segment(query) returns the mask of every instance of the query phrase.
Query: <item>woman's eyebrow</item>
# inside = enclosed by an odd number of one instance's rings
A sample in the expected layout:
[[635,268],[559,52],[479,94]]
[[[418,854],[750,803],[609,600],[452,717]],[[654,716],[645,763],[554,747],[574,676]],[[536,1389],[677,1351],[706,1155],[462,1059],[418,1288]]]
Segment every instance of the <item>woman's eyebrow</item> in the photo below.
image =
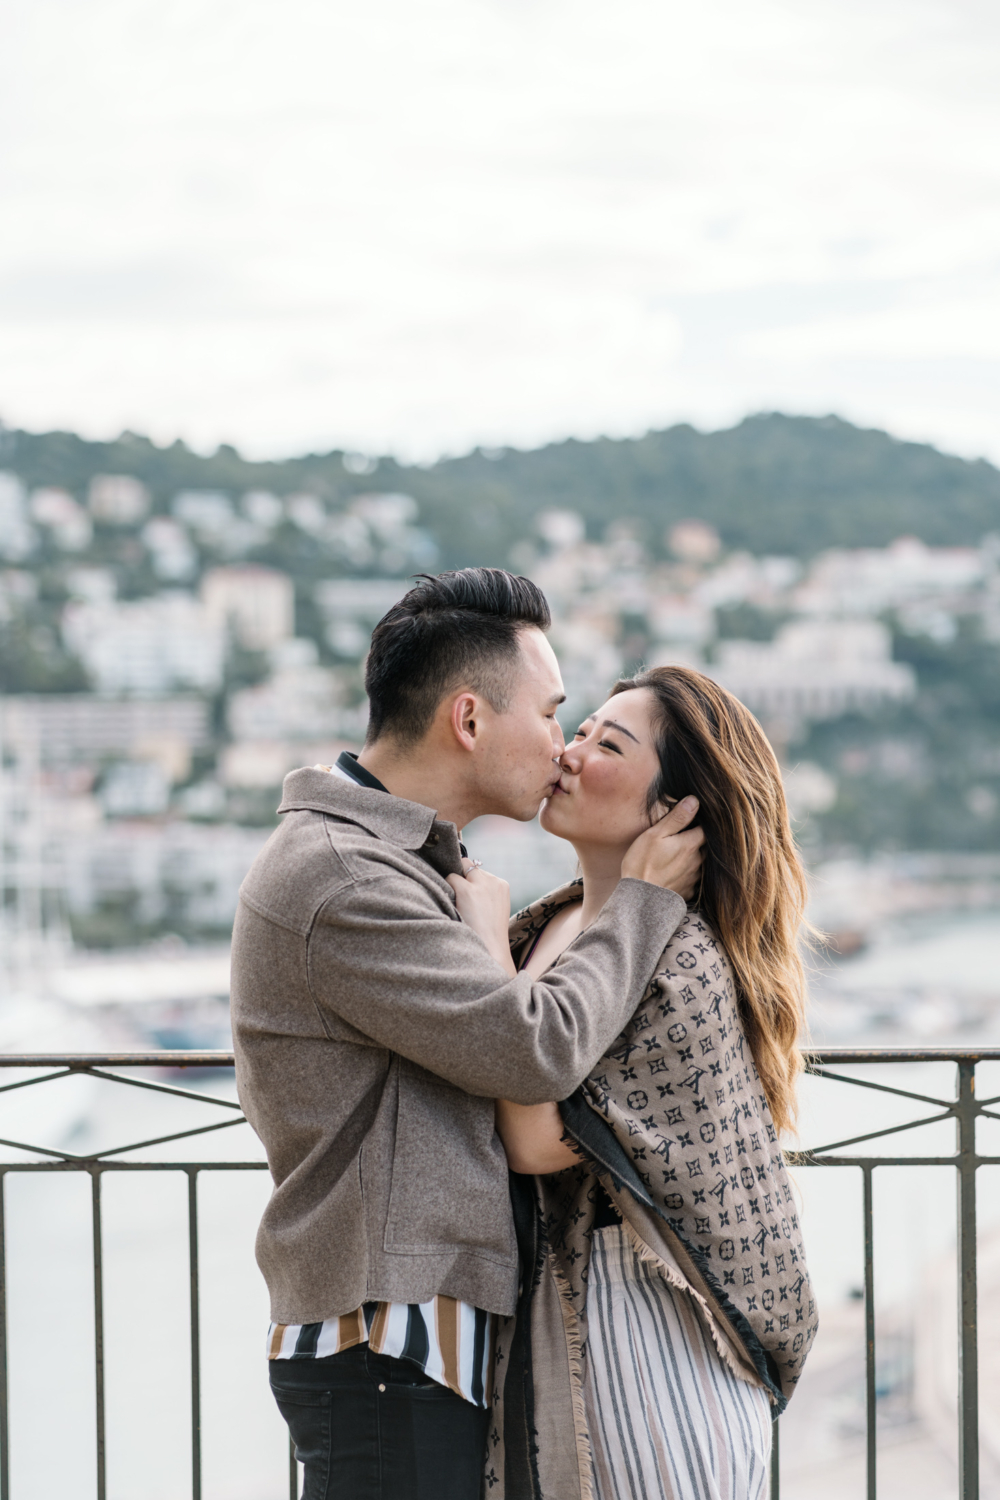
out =
[[639,739],[620,723],[612,720],[606,720],[602,722],[604,728],[612,728],[618,730],[636,743],[640,743]]

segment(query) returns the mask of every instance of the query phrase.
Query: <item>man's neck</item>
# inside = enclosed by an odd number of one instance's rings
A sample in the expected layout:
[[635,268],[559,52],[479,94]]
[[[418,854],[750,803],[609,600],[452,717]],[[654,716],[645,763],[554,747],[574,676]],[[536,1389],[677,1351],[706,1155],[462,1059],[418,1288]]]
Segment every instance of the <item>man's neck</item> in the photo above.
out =
[[479,814],[450,764],[433,762],[430,756],[388,740],[380,740],[364,748],[358,757],[358,762],[381,782],[390,794],[435,809],[440,820],[453,822],[459,830]]

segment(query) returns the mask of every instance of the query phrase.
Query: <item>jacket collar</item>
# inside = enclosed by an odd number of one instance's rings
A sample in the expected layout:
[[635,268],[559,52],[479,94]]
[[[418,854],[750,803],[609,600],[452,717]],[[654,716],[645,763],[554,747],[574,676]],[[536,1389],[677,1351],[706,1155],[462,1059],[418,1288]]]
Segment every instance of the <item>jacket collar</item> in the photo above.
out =
[[327,814],[358,825],[376,837],[408,850],[418,851],[440,874],[462,873],[461,853],[457,829],[452,822],[437,819],[435,810],[381,790],[365,787],[316,768],[304,768],[290,773],[284,779],[282,800],[277,811],[281,814],[292,811],[309,810]]

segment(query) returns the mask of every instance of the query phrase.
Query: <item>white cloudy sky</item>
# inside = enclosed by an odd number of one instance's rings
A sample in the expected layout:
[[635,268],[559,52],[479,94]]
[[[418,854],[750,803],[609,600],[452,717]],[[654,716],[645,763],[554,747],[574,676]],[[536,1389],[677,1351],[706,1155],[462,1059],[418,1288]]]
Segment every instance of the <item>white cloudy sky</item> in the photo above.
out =
[[102,437],[128,427],[207,448],[226,440],[260,456],[336,446],[420,456],[576,434],[629,434],[682,419],[719,426],[757,409],[830,412],[1000,461],[1000,6],[989,0],[493,0],[0,0],[0,419],[36,429],[64,426]]

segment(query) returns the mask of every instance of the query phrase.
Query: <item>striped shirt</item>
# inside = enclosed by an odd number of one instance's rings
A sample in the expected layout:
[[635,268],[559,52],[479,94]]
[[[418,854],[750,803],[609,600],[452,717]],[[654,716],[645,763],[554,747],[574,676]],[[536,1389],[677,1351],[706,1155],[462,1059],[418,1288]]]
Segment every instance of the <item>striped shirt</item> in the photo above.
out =
[[447,1387],[466,1400],[485,1408],[491,1397],[489,1378],[492,1365],[492,1319],[489,1314],[443,1294],[422,1305],[372,1302],[351,1313],[307,1325],[271,1325],[268,1336],[268,1359],[305,1359],[326,1357],[366,1342],[373,1352],[407,1360],[420,1367],[429,1378]]
[[[405,1359],[419,1366],[429,1378],[448,1387],[461,1397],[484,1408],[490,1400],[489,1375],[492,1368],[493,1319],[489,1313],[442,1294],[423,1304],[371,1302],[351,1312],[316,1323],[293,1325],[271,1324],[268,1333],[268,1356],[269,1360],[323,1358],[366,1342],[374,1353]],[[382,784],[348,752],[342,752],[335,766],[316,767],[366,787],[386,791]]]

